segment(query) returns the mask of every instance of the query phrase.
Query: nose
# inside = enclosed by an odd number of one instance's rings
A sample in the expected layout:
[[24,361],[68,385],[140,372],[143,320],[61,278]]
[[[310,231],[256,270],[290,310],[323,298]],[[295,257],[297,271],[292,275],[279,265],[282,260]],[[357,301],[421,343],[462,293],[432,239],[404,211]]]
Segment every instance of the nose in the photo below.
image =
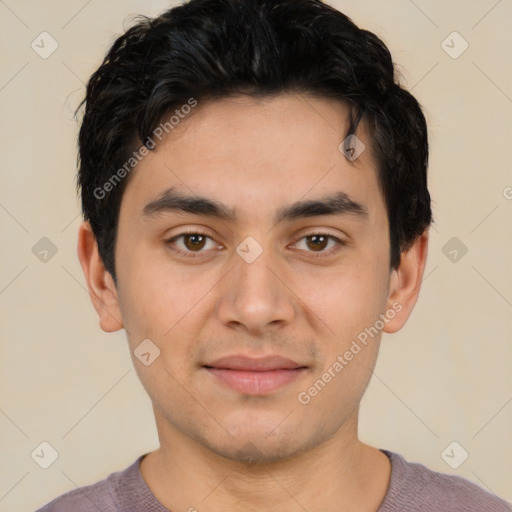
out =
[[277,255],[272,255],[270,249],[265,249],[256,260],[249,262],[245,260],[237,254],[234,255],[234,267],[223,280],[219,291],[220,293],[216,308],[219,321],[231,328],[242,329],[251,334],[261,334],[269,329],[279,329],[291,323],[297,311],[297,303],[294,295],[286,281],[286,273],[282,267],[282,263]]

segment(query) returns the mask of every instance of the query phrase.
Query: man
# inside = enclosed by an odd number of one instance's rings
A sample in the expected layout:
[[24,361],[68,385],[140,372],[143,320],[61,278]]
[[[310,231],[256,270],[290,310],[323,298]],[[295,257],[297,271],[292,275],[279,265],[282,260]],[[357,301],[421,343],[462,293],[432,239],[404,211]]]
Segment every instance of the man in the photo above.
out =
[[78,254],[103,331],[126,330],[135,369],[152,401],[161,447],[140,457],[129,467],[93,485],[71,491],[43,507],[41,511],[334,511],[511,511],[507,503],[462,478],[437,473],[392,452],[362,444],[357,435],[359,405],[375,365],[382,332],[394,333],[405,324],[417,300],[426,261],[431,210],[427,181],[428,142],[425,120],[417,101],[396,82],[390,53],[374,34],[357,28],[346,16],[317,0],[193,0],[154,19],[144,19],[118,39],[88,83],[79,141],[80,161],[78,181],[84,217],[79,233]]

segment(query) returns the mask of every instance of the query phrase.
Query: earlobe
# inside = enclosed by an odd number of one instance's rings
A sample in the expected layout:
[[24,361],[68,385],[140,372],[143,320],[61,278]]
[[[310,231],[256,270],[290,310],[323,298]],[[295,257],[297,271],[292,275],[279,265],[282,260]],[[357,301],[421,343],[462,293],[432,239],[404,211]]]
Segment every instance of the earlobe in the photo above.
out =
[[427,228],[422,235],[418,237],[407,251],[402,252],[400,264],[398,268],[393,270],[390,277],[390,284],[387,309],[396,311],[394,317],[384,326],[383,332],[392,333],[397,331],[403,327],[410,315],[418,298],[424,273],[427,257],[429,232]]
[[117,290],[110,274],[105,268],[103,263],[99,255],[96,239],[88,222],[82,222],[79,228],[78,234],[77,253],[86,279],[90,297],[93,305],[98,314],[101,328],[106,332],[114,332],[120,330],[123,326],[122,317],[119,305]]

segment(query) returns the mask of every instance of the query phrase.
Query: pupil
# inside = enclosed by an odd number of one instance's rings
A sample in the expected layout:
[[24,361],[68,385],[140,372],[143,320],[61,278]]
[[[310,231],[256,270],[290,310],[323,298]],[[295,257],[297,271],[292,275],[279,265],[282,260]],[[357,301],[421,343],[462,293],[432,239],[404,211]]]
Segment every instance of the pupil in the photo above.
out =
[[187,244],[186,244],[188,248],[202,248],[203,245],[204,247],[204,239],[203,235],[197,234],[193,234],[191,235],[187,235]]
[[312,248],[317,249],[321,249],[325,248],[327,239],[328,238],[322,235],[311,235],[313,236],[309,237],[312,244]]

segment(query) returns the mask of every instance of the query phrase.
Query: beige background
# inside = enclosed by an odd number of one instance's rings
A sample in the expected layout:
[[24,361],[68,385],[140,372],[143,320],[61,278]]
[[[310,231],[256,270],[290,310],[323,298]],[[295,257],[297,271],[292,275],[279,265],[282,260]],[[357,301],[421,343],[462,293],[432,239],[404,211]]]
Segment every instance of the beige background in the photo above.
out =
[[[461,475],[512,501],[512,187],[511,159],[512,123],[512,0],[409,1],[348,0],[332,2],[359,24],[381,36],[404,71],[405,82],[426,108],[431,136],[430,184],[436,223],[432,233],[428,266],[419,301],[407,326],[400,333],[384,337],[379,361],[362,406],[360,437],[372,445],[397,451],[436,470]],[[133,462],[137,456],[159,446],[150,403],[136,376],[128,352],[124,331],[109,335],[100,331],[76,254],[76,234],[80,219],[75,192],[75,148],[77,127],[71,116],[83,93],[84,83],[100,62],[108,46],[134,13],[154,15],[170,5],[167,1],[45,1],[7,0],[0,2],[1,64],[0,68],[1,152],[0,222],[2,239],[0,285],[0,366],[0,511],[31,511],[67,490],[95,482]],[[41,469],[30,456],[43,440],[51,444],[60,456],[48,469]],[[469,452],[469,457],[457,470],[449,467],[440,454],[454,440]],[[470,44],[458,59],[448,56],[440,43],[455,30]],[[44,60],[30,46],[42,31],[48,31],[60,47]],[[44,264],[31,251],[42,237],[50,238],[58,252]],[[441,250],[455,236],[469,251],[454,263]]]

